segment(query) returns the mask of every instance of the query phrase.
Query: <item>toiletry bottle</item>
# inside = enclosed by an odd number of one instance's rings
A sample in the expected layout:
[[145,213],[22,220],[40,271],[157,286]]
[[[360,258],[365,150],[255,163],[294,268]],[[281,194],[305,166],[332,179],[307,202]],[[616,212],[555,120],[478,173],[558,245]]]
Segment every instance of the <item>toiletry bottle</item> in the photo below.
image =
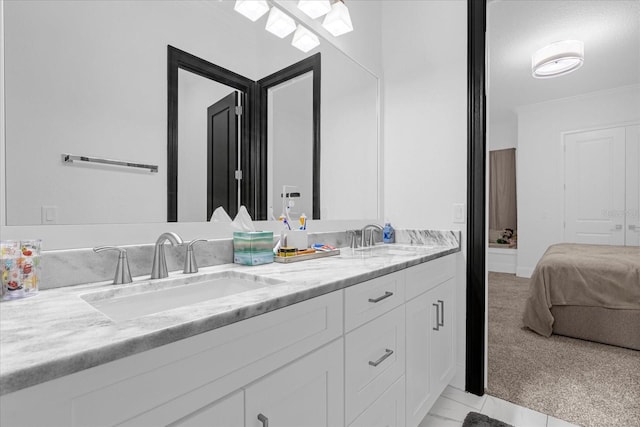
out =
[[383,242],[386,243],[394,243],[395,241],[395,231],[388,220],[387,220],[383,229]]

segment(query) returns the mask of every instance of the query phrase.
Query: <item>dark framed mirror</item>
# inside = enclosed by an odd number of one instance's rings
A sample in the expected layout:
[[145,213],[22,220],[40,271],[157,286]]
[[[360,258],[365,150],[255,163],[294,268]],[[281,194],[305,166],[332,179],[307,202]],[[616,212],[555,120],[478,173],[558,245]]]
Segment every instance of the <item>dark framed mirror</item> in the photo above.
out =
[[[195,220],[210,220],[212,212],[219,206],[223,206],[231,217],[235,216],[239,205],[245,205],[254,220],[270,219],[269,208],[273,208],[273,197],[283,197],[280,193],[268,188],[267,174],[276,166],[270,164],[269,141],[271,118],[269,109],[270,95],[275,88],[307,74],[311,82],[308,138],[310,159],[297,158],[298,150],[290,150],[285,155],[293,165],[309,160],[312,213],[312,219],[320,219],[320,141],[321,57],[319,53],[275,72],[257,81],[253,80],[174,47],[168,46],[168,75],[167,222],[183,221],[184,216],[179,207],[186,186],[180,190],[179,155],[181,130],[179,125],[180,85],[179,72],[185,71],[228,87],[225,97],[211,98],[211,105],[207,105],[207,130],[206,219],[199,209]],[[292,118],[280,125],[285,126],[297,120]],[[267,193],[272,195],[271,206],[268,206]],[[205,108],[201,108],[196,114],[203,115]]]

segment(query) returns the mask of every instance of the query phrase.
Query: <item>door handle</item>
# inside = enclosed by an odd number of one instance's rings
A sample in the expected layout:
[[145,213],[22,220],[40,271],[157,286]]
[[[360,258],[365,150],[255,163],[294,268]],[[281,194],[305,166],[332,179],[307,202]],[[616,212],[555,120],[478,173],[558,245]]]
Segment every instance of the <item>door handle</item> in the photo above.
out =
[[393,295],[393,292],[386,291],[385,294],[379,297],[374,299],[370,298],[369,297],[368,302],[375,303],[377,303]]
[[431,304],[436,308],[436,326],[432,328],[433,330],[438,331],[441,325],[440,324],[440,305],[435,303]]
[[370,361],[368,362],[370,366],[376,367],[389,357],[394,353],[394,351],[389,349],[385,349],[385,354],[375,361]]
[[438,304],[440,304],[441,307],[440,312],[441,320],[442,321],[438,320],[438,326],[444,326],[444,301],[442,300],[437,300]]
[[261,413],[259,415],[258,413],[257,419],[262,423],[263,427],[269,427],[269,422],[268,418]]

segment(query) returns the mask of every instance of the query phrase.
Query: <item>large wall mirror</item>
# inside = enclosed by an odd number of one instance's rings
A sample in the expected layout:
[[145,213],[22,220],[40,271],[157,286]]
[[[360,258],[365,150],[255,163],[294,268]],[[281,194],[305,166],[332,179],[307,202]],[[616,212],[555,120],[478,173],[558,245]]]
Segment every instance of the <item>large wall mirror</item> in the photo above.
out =
[[[241,106],[247,104],[247,90],[202,77],[182,68],[178,73],[178,110],[186,113],[178,115],[178,168],[180,175],[176,189],[177,222],[206,222],[210,211],[206,187],[207,170],[225,167],[228,171],[243,170],[243,179],[236,199],[248,206],[257,220],[280,215],[282,186],[291,184],[300,195],[297,208],[308,216],[326,220],[349,220],[379,217],[378,78],[323,39],[319,48],[304,53],[264,30],[265,18],[254,23],[235,12],[232,1],[4,1],[5,119],[6,225],[159,223],[168,221],[170,167],[167,145],[169,128],[167,46],[172,46],[256,83],[320,53],[321,61],[320,102],[315,113],[313,102],[302,97],[315,89],[314,73],[301,73],[283,81],[273,80],[252,98],[261,100],[244,113],[266,116],[267,129],[260,130],[260,121],[244,121],[247,116],[227,125],[238,129],[241,148],[238,156],[207,163],[206,148],[207,133],[216,131],[205,126],[209,107],[226,98]],[[60,158],[64,153],[159,166],[157,171],[81,162],[65,163]],[[314,129],[316,113],[321,123]]]

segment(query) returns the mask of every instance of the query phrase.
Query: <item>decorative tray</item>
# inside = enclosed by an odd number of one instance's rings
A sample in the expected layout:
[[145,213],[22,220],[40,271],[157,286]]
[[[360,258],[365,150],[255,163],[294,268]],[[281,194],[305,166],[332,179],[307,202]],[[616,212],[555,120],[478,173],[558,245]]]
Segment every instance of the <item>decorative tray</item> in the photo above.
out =
[[336,249],[331,251],[319,251],[315,253],[309,254],[298,255],[285,257],[279,256],[274,256],[274,261],[280,263],[291,263],[320,258],[328,257],[338,255],[340,254],[340,249]]

